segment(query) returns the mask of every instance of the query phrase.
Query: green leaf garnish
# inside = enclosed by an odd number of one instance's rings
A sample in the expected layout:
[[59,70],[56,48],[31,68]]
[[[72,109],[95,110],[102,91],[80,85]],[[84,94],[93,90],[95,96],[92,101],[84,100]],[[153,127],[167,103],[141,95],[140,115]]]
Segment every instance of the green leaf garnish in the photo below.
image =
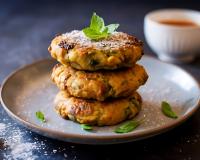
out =
[[97,16],[95,12],[94,11],[92,18],[91,17],[90,27],[88,28],[90,28],[97,31],[101,31],[105,26],[103,18],[98,16],[98,14]]
[[162,110],[163,114],[167,116],[167,117],[174,118],[174,119],[178,118],[178,117],[175,112],[174,113],[170,105],[170,104],[165,101],[163,101],[161,105]]
[[97,30],[90,29],[89,27],[84,29],[83,30],[83,31],[85,35],[86,36],[91,39],[94,40],[102,39],[107,37],[109,35],[107,33],[103,32],[102,33],[95,31]]
[[81,124],[81,128],[85,130],[89,131],[93,130],[92,126],[91,126],[87,124]]
[[106,38],[111,34],[116,31],[116,30],[119,26],[119,24],[111,24],[107,26],[105,26],[103,18],[97,15],[95,14],[97,13],[93,13],[93,15],[91,19],[90,26],[85,28],[82,30],[86,37],[87,37],[93,40],[97,40],[101,39]]
[[46,121],[44,115],[41,111],[37,111],[36,114],[37,119],[41,121],[41,122],[45,122]]
[[128,121],[123,124],[114,130],[115,133],[127,133],[132,131],[139,126],[142,122],[140,119],[140,121],[130,120],[132,121]]
[[111,34],[119,27],[119,24],[111,24],[107,26],[108,30],[108,33]]

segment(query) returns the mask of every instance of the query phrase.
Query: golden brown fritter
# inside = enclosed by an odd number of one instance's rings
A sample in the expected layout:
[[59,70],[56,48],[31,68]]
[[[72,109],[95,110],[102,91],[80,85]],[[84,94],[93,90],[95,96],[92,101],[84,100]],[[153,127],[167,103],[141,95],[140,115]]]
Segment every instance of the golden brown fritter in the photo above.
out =
[[120,97],[125,97],[130,95],[146,82],[148,76],[146,72],[142,66],[136,64],[134,67],[130,68],[119,69],[114,71],[101,71],[95,72],[81,71],[74,69],[70,66],[66,66],[58,64],[54,67],[52,74],[52,79],[55,84],[62,90],[63,90],[67,91],[70,95],[87,99],[93,99],[101,101],[103,101],[107,98],[111,97],[115,98]]
[[69,32],[55,37],[52,41],[48,49],[52,57],[56,59],[61,63],[65,65],[70,64],[74,68],[81,70],[86,70],[93,71],[101,69],[115,69],[123,67],[131,67],[136,61],[140,59],[143,53],[143,43],[136,38],[125,33],[121,32],[115,32],[108,37],[108,38],[97,41],[91,40],[86,37],[82,31],[76,31]]
[[130,97],[118,99],[114,99],[107,101],[101,102],[93,100],[88,100],[72,97],[71,98],[67,92],[62,91],[57,94],[57,95],[55,99],[55,108],[58,114],[62,117],[66,119],[70,119],[77,122],[84,124],[96,125],[101,126],[110,125],[114,125],[119,123],[127,119],[131,119],[140,111],[142,102],[141,98],[139,94],[135,92]]

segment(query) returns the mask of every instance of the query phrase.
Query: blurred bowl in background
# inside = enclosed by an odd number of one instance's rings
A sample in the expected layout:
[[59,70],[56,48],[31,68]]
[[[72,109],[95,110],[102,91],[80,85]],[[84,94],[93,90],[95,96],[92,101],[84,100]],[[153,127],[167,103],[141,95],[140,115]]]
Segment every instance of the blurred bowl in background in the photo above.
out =
[[157,10],[149,13],[145,16],[144,21],[144,32],[146,40],[148,44],[151,48],[158,56],[161,60],[174,63],[183,63],[192,61],[200,52],[200,12],[192,10],[184,9],[160,9],[162,10]]

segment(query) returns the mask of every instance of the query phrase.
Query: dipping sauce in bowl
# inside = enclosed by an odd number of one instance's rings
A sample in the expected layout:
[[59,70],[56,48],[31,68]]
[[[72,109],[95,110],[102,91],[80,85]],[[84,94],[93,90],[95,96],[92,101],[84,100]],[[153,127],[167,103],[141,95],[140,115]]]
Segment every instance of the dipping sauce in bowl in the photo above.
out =
[[153,11],[147,14],[144,19],[144,32],[146,40],[148,44],[151,48],[158,56],[161,60],[176,63],[184,63],[192,61],[197,56],[200,54],[200,12],[198,11],[183,9],[174,9],[164,9]]
[[162,20],[160,21],[159,22],[159,23],[169,25],[173,25],[183,27],[193,26],[197,26],[199,25],[191,21],[185,20]]

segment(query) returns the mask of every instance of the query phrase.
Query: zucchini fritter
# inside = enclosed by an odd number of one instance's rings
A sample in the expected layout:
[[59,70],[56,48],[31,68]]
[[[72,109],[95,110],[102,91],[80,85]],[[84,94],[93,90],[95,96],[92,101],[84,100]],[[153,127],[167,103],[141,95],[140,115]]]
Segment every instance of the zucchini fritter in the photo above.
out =
[[66,91],[71,95],[75,97],[78,97],[88,99],[94,99],[99,101],[103,101],[108,98],[111,97],[116,98],[121,97],[125,97],[130,95],[146,82],[148,76],[146,72],[142,66],[135,64],[134,67],[130,68],[119,69],[114,71],[101,71],[95,72],[81,71],[74,69],[70,66],[66,66],[58,64],[54,67],[52,74],[52,79],[55,84],[62,90]]
[[56,59],[62,64],[67,65],[65,64],[70,64],[74,68],[81,70],[86,70],[93,71],[101,69],[115,69],[123,67],[131,67],[136,61],[140,59],[143,53],[143,43],[135,37],[122,32],[115,32],[108,37],[108,38],[97,41],[94,41],[87,38],[82,31],[73,30],[74,31],[63,34],[55,37],[52,41],[48,49],[52,57]]
[[77,122],[84,124],[96,125],[100,126],[109,125],[114,125],[119,123],[127,119],[132,119],[140,110],[142,101],[140,95],[136,92],[134,93],[130,96],[126,98],[108,100],[108,101],[101,102],[93,100],[88,100],[72,97],[66,92],[62,91],[60,91],[57,95],[55,99],[55,103],[56,107],[55,108],[58,114],[62,117],[66,119],[70,119]]

